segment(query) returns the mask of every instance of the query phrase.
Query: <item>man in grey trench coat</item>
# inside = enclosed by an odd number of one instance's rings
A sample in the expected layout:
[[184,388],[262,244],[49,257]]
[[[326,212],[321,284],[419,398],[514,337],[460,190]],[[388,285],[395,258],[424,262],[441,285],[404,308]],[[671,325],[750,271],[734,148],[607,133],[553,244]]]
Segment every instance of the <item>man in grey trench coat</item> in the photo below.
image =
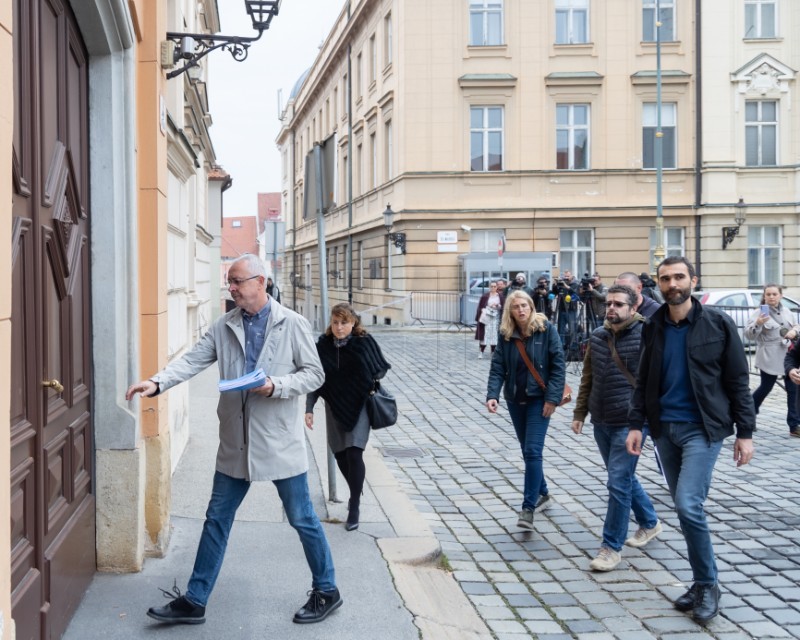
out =
[[325,379],[309,323],[302,317],[271,299],[265,289],[266,274],[262,261],[254,255],[245,254],[232,264],[228,272],[229,290],[237,308],[221,317],[189,352],[150,378],[133,385],[127,390],[126,401],[138,393],[144,396],[157,395],[201,372],[216,361],[221,379],[233,379],[262,367],[268,378],[263,386],[245,391],[221,392],[218,407],[220,441],[212,492],[191,578],[185,595],[179,595],[165,606],[150,608],[147,613],[151,618],[168,623],[198,624],[205,622],[205,608],[221,567],[234,517],[252,481],[271,480],[276,486],[291,526],[298,532],[312,575],[312,589],[309,600],[293,617],[295,623],[311,623],[323,620],[343,602],[335,583],[334,569],[328,542],[311,502],[307,480],[308,461],[305,442],[301,396],[320,387]]

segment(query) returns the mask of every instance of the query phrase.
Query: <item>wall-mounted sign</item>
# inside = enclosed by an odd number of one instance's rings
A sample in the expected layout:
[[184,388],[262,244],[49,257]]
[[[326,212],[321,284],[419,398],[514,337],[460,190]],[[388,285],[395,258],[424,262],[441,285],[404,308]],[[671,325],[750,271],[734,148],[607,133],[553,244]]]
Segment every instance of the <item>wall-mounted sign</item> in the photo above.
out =
[[437,247],[438,252],[458,252],[458,246],[454,244],[438,244]]
[[458,244],[458,231],[437,231],[437,243],[442,244]]

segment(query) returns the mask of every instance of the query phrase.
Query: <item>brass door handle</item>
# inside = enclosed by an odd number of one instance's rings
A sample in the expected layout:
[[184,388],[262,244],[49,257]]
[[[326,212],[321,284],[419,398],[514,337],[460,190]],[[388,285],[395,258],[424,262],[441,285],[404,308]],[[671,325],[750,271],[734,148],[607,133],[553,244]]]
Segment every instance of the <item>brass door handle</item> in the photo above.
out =
[[43,387],[47,387],[51,388],[56,391],[57,394],[61,394],[64,389],[63,385],[56,379],[46,380],[41,383]]

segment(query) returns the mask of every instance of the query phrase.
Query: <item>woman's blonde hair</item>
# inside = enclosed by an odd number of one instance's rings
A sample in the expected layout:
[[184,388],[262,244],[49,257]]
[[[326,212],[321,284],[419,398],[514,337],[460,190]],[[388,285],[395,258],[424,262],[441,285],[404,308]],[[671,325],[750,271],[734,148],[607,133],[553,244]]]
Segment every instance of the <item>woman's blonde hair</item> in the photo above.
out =
[[532,299],[528,294],[521,290],[515,290],[507,296],[504,305],[500,328],[500,334],[508,341],[510,341],[514,332],[518,327],[511,311],[514,302],[518,300],[527,303],[531,310],[531,314],[527,322],[527,326],[520,328],[521,337],[526,338],[530,337],[535,332],[544,332],[546,328],[547,319],[545,315],[536,311]]

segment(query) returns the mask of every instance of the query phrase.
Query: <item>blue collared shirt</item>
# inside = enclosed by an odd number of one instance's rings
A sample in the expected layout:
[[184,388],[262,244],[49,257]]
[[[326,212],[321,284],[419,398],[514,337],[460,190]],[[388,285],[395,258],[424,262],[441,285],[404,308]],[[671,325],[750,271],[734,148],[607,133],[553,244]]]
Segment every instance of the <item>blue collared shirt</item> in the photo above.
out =
[[267,303],[256,315],[251,315],[243,311],[242,314],[245,338],[245,354],[246,360],[244,373],[251,373],[255,368],[260,354],[265,342],[266,334],[266,329],[270,312],[270,304],[268,299]]

